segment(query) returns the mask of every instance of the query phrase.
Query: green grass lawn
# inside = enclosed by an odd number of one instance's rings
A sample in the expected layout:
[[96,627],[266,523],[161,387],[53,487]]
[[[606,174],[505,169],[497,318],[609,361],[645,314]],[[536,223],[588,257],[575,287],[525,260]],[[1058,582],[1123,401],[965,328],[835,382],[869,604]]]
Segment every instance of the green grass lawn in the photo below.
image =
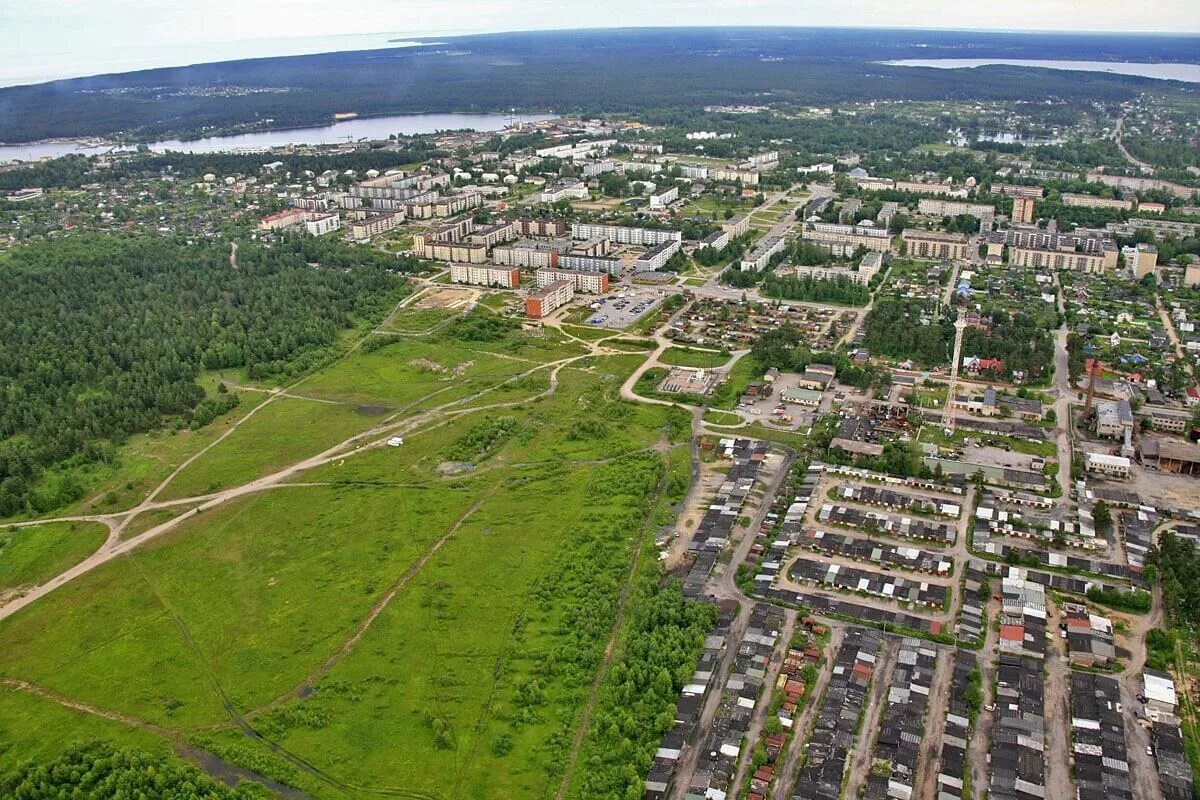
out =
[[724,365],[729,359],[731,354],[727,351],[718,352],[677,346],[665,349],[659,358],[661,362],[672,365],[677,366],[712,369]]
[[97,523],[69,522],[17,528],[0,529],[0,596],[17,588],[41,584],[95,552],[104,542],[108,534],[107,528]]
[[704,415],[704,421],[710,424],[729,426],[740,425],[743,421],[739,414],[712,409],[707,409]]
[[419,333],[427,331],[442,322],[460,314],[459,310],[444,308],[423,308],[407,307],[398,311],[387,324],[385,329],[394,331]]
[[376,425],[386,418],[388,411],[382,407],[360,407],[284,397],[276,399],[248,419],[233,433],[184,469],[163,491],[160,499],[174,499],[199,496],[246,483],[316,454]]

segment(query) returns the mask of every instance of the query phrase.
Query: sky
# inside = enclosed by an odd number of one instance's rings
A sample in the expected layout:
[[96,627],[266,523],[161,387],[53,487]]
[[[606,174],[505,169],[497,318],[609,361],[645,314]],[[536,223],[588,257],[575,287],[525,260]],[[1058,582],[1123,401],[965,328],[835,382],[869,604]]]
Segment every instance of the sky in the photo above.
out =
[[1160,31],[1200,33],[1200,2],[1193,0],[1007,0],[1001,3],[934,0],[601,0],[357,0],[345,5],[325,0],[0,0],[0,86],[114,72],[233,59],[383,47],[392,38],[538,29],[690,25],[773,25],[1083,31]]

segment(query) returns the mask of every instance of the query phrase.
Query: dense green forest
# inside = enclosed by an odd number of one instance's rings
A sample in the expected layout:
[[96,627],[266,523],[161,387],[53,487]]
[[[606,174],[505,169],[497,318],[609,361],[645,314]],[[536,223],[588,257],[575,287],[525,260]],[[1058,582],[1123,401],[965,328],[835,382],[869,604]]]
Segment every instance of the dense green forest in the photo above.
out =
[[844,277],[828,280],[809,277],[781,276],[771,272],[766,274],[762,282],[761,291],[765,296],[787,300],[816,301],[837,303],[854,306],[864,306],[870,300],[870,290],[865,286],[854,283]]
[[257,784],[243,782],[231,789],[209,778],[185,763],[132,748],[115,749],[105,743],[75,744],[57,759],[39,764],[28,764],[0,777],[0,797],[16,800],[151,800],[245,800],[268,798],[272,795]]
[[930,367],[945,364],[950,357],[950,345],[954,337],[953,320],[944,318],[940,323],[922,324],[921,319],[926,309],[926,301],[901,298],[878,298],[865,320],[864,347],[873,354],[899,359],[910,359],[924,366]]
[[269,249],[244,245],[238,252],[238,267],[230,266],[229,245],[153,238],[85,236],[17,248],[0,260],[0,394],[0,517],[29,511],[44,512],[79,498],[82,488],[67,479],[51,489],[38,489],[38,478],[46,469],[114,458],[114,446],[132,433],[154,429],[170,417],[182,424],[203,423],[232,402],[218,397],[207,403],[197,378],[203,370],[243,370],[251,379],[289,378],[330,358],[340,332],[358,321],[379,319],[403,292],[404,281],[393,273],[411,268],[411,263],[379,252],[351,249],[335,242],[304,237],[290,238]]
[[1150,552],[1146,560],[1146,576],[1148,581],[1157,580],[1161,586],[1164,605],[1170,622],[1194,629],[1200,626],[1200,556],[1191,540],[1177,536],[1173,531],[1166,531],[1161,536],[1157,547]]
[[1054,353],[1054,341],[1050,331],[1039,327],[1031,316],[1023,313],[1010,314],[1004,311],[996,311],[989,317],[990,331],[970,326],[963,333],[963,355],[998,359],[1003,362],[1000,377],[1011,381],[1015,372],[1024,372],[1025,382],[1036,383],[1047,379],[1051,376]]

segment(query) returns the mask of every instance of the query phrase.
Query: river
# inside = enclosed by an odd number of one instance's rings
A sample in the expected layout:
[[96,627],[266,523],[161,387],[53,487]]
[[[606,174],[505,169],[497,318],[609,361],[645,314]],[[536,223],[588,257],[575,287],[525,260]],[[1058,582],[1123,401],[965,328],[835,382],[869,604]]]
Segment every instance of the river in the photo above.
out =
[[[501,130],[509,124],[511,115],[499,113],[486,114],[468,113],[430,113],[358,118],[323,126],[293,129],[264,131],[183,141],[175,139],[149,143],[149,147],[156,152],[169,151],[199,153],[240,150],[259,150],[291,144],[333,144],[364,139],[385,139],[392,134],[425,134],[446,130],[473,129],[479,131]],[[0,162],[17,160],[28,161],[77,153],[88,155],[100,154],[114,149],[113,144],[93,141],[67,140],[8,145],[0,145]],[[517,122],[532,122],[556,118],[553,113],[527,115],[513,114],[511,120]]]
[[1182,63],[1151,63],[1051,60],[993,59],[948,59],[915,59],[879,62],[891,66],[926,67],[944,69],[971,68],[990,65],[1005,65],[1064,70],[1100,72],[1196,83],[1200,83],[1200,64]]

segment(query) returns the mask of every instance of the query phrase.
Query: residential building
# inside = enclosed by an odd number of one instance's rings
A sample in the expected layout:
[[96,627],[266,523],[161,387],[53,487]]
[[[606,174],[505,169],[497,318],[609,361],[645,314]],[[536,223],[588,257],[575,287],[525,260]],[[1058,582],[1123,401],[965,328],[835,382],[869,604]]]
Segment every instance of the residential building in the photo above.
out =
[[1165,204],[1154,202],[1139,201],[1137,205],[1137,210],[1141,212],[1161,214],[1165,213],[1166,209]]
[[501,222],[477,229],[469,235],[469,241],[482,244],[486,247],[491,248],[516,237],[515,228],[510,222]]
[[561,200],[578,200],[587,199],[591,196],[584,182],[565,180],[546,187],[538,194],[537,201],[543,203],[555,203]]
[[1026,198],[1036,200],[1044,199],[1045,193],[1045,189],[1039,185],[1023,185],[1000,183],[994,183],[991,188],[992,194],[1000,194],[1015,198]]
[[604,159],[605,160],[585,162],[581,168],[581,177],[588,178],[596,177],[602,174],[617,171],[619,165],[615,162],[610,160]]
[[566,253],[558,257],[558,267],[562,269],[590,272],[604,272],[613,277],[619,277],[621,273],[622,263],[620,258],[608,256],[601,256],[581,255]]
[[670,187],[658,191],[651,194],[649,200],[651,209],[661,209],[665,208],[678,199],[679,193],[677,187]]
[[942,183],[932,183],[908,181],[896,181],[894,185],[895,190],[921,194],[943,195],[964,198],[968,196],[967,188],[954,189],[950,184]]
[[574,293],[573,282],[565,280],[558,280],[550,283],[530,293],[526,300],[525,312],[528,317],[536,319],[544,318],[571,300]]
[[1133,202],[1129,200],[1104,198],[1092,195],[1071,193],[1063,193],[1061,197],[1064,206],[1130,211],[1133,207]]
[[1030,224],[1034,222],[1036,207],[1036,201],[1033,197],[1017,195],[1013,199],[1013,208],[1010,221],[1014,224]]
[[336,214],[319,214],[304,223],[307,232],[311,235],[318,236],[333,232],[340,228],[340,217]]
[[768,267],[772,256],[782,251],[786,244],[783,236],[769,236],[759,241],[755,249],[740,262],[740,271],[747,271],[763,270]]
[[817,222],[805,224],[803,238],[807,241],[829,250],[835,255],[844,256],[852,255],[859,247],[865,247],[868,251],[887,252],[891,246],[891,239],[887,229],[868,225],[849,225]]
[[730,242],[730,234],[724,230],[720,230],[714,232],[703,239],[700,243],[700,248],[707,247],[717,251],[723,250]]
[[680,162],[675,165],[680,168],[682,177],[693,180],[703,180],[708,178],[709,174],[709,168],[704,164]]
[[356,239],[367,239],[392,229],[403,223],[405,219],[405,214],[402,210],[369,215],[351,223],[351,235]]
[[627,244],[645,246],[660,244],[669,240],[682,241],[682,232],[673,230],[657,229],[582,223],[571,223],[571,237],[577,240],[586,240],[598,237],[605,238],[616,244]]
[[734,167],[720,167],[710,171],[710,176],[714,181],[721,182],[734,182],[741,181],[742,184],[748,186],[757,186],[760,181],[759,173],[755,171],[742,169]]
[[651,247],[638,257],[634,265],[635,272],[657,271],[662,268],[673,255],[680,250],[681,245],[680,241],[670,240]]
[[965,234],[928,231],[917,229],[905,229],[902,233],[902,239],[906,245],[908,257],[945,260],[962,260],[965,256],[968,240]]
[[543,158],[549,157],[567,160],[572,160],[597,156],[604,156],[613,145],[618,144],[616,139],[605,139],[592,142],[586,141],[575,143],[552,146],[535,150],[536,156]]
[[532,236],[558,238],[566,236],[570,230],[566,221],[549,218],[532,219],[528,218],[522,218],[514,221],[514,228],[519,236]]
[[522,239],[510,245],[495,247],[492,252],[492,259],[498,265],[536,269],[541,268],[553,268],[558,266],[558,260],[569,248],[569,243],[564,241],[542,241],[527,239]]
[[520,277],[520,270],[513,267],[503,267],[483,266],[474,264],[452,263],[450,270],[451,280],[456,283],[513,289],[519,287]]
[[487,259],[487,249],[485,245],[477,243],[457,242],[445,242],[431,241],[428,236],[415,238],[413,251],[418,257],[442,261],[475,264],[484,264]]
[[721,228],[727,232],[731,238],[735,238],[749,232],[750,214],[744,214],[722,222]]
[[538,287],[543,288],[557,281],[566,281],[571,283],[576,293],[603,294],[607,292],[609,287],[609,275],[605,272],[588,272],[550,268],[545,268],[537,270],[536,277]]
[[871,280],[880,270],[883,264],[883,253],[871,252],[865,255],[857,268],[843,265],[817,266],[796,265],[788,268],[788,272],[798,278],[809,278],[821,280],[832,280],[845,279],[855,284],[865,286],[869,285]]
[[1121,252],[1125,259],[1126,266],[1133,274],[1136,281],[1149,274],[1153,274],[1157,265],[1157,249],[1153,244],[1145,243],[1138,243],[1137,245],[1124,247]]
[[994,226],[995,209],[992,205],[970,203],[959,201],[923,198],[918,202],[918,212],[922,214],[940,217],[972,216],[980,221],[981,230],[986,231],[991,230]]

